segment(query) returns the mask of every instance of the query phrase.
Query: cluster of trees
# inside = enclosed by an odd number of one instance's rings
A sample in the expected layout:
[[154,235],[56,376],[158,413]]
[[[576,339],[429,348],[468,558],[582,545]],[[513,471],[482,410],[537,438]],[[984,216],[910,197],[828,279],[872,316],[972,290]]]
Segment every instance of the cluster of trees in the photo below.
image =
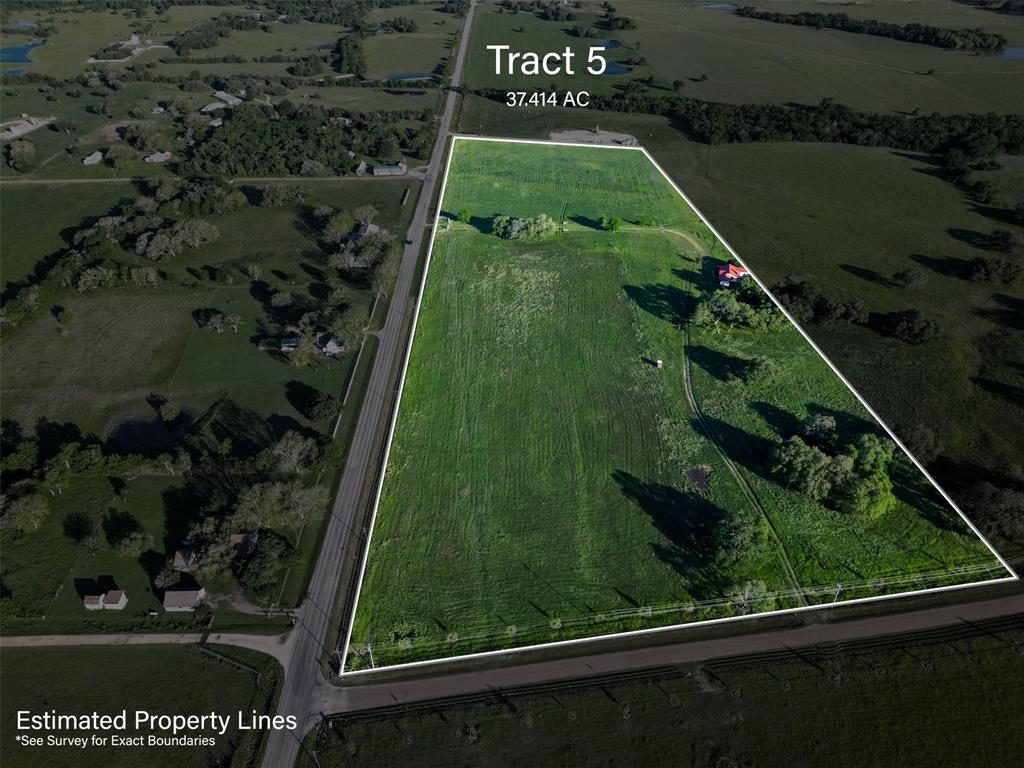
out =
[[362,44],[362,37],[360,33],[352,32],[338,39],[334,52],[335,56],[334,65],[335,69],[344,74],[352,74],[361,78],[365,76],[367,66]]
[[322,58],[317,54],[311,54],[297,62],[288,68],[288,72],[292,75],[298,77],[313,77],[321,74],[324,70],[324,63]]
[[786,324],[786,320],[773,303],[756,285],[750,278],[743,278],[726,289],[720,289],[702,299],[695,308],[690,320],[693,324],[701,326],[710,326],[722,323],[730,327],[738,326],[765,330],[779,327]]
[[257,16],[247,15],[239,15],[226,12],[209,21],[204,22],[177,35],[169,41],[169,45],[177,54],[182,56],[186,55],[193,49],[200,49],[211,48],[217,45],[220,39],[227,37],[234,31],[252,30],[260,28],[260,21]]
[[406,17],[400,16],[393,19],[382,22],[379,28],[385,32],[392,33],[413,33],[418,31],[418,26],[415,20]]
[[772,454],[772,472],[784,484],[813,499],[845,512],[871,518],[879,517],[896,506],[889,469],[896,448],[893,442],[873,434],[862,434],[854,442],[839,446],[835,418],[819,414],[806,418],[801,426],[801,434],[792,436],[775,447]]
[[753,6],[742,6],[734,12],[742,17],[778,23],[817,28],[826,28],[885,37],[906,42],[925,44],[947,49],[973,50],[997,50],[1006,45],[1006,38],[996,33],[989,33],[979,29],[959,29],[953,30],[915,23],[903,25],[871,19],[856,19],[844,13],[801,12],[793,13],[759,11]]
[[574,25],[570,30],[570,34],[578,38],[595,39],[602,35],[597,30],[592,27],[583,25]]
[[117,44],[108,46],[93,53],[92,58],[99,61],[110,60],[123,60],[132,54],[132,49],[126,46]]
[[[801,322],[812,322],[828,326],[837,326],[843,324],[862,324],[867,322],[869,315],[862,300],[841,301],[821,294],[808,279],[798,276],[788,276],[772,287],[772,292],[786,308],[794,318]],[[903,276],[906,281],[913,280],[911,270]]]
[[18,139],[7,145],[6,156],[7,162],[10,167],[19,172],[24,172],[28,170],[35,164],[36,152],[34,144],[30,141],[26,139]]
[[447,13],[461,17],[465,16],[469,9],[470,4],[468,0],[445,0],[441,6],[441,11]]
[[358,164],[354,156],[365,155],[385,161],[392,160],[404,153],[421,157],[429,153],[431,138],[429,127],[422,123],[416,126],[401,126],[403,118],[423,118],[423,112],[398,112],[348,113],[312,105],[296,106],[286,101],[273,108],[246,105],[233,109],[220,129],[200,137],[185,165],[186,172],[194,175],[259,176],[313,175],[329,171],[336,174],[352,173]]
[[88,291],[119,286],[149,287],[158,283],[159,273],[151,267],[139,266],[130,253],[155,261],[172,258],[184,248],[196,248],[219,239],[219,229],[199,216],[227,213],[246,203],[245,196],[225,183],[210,179],[184,179],[168,178],[152,186],[132,204],[118,206],[105,216],[84,223],[68,237],[71,247],[58,254],[46,272],[15,292],[3,307],[4,322],[14,327],[44,308],[44,298],[54,299],[62,290]]
[[542,213],[534,217],[520,218],[504,215],[499,215],[494,218],[491,229],[492,233],[504,239],[519,239],[544,237],[554,233],[557,227],[555,223],[548,215]]

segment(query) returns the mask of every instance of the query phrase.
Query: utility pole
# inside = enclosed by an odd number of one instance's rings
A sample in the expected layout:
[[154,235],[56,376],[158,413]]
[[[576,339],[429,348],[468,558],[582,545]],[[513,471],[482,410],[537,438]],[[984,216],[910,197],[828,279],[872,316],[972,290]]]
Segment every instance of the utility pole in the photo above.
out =
[[843,590],[843,586],[840,582],[837,586],[835,595],[832,603],[835,603]]

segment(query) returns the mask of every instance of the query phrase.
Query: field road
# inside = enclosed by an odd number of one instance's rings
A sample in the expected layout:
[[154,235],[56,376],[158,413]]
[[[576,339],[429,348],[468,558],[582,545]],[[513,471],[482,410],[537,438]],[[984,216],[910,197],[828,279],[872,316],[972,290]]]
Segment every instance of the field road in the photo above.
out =
[[[322,680],[320,665],[323,654],[334,650],[325,646],[331,633],[331,615],[339,588],[347,547],[358,542],[359,499],[366,480],[375,470],[377,455],[373,450],[377,430],[388,403],[388,382],[393,362],[398,359],[399,343],[410,316],[409,295],[423,239],[434,186],[442,173],[444,156],[450,131],[475,8],[472,2],[465,19],[452,74],[451,89],[448,93],[423,186],[408,232],[406,245],[385,323],[379,334],[379,345],[364,402],[357,423],[319,556],[305,601],[298,611],[296,627],[292,630],[291,653],[278,706],[279,715],[296,715],[300,724],[299,732],[271,731],[262,763],[265,768],[286,768],[294,764],[309,714],[314,687]],[[342,617],[343,627],[349,617]]]
[[290,646],[285,635],[255,635],[251,634],[207,632],[203,633],[159,633],[147,634],[139,633],[67,635],[33,635],[0,637],[0,648],[83,646],[150,645],[187,645],[199,643],[221,644],[245,648],[274,656],[283,667],[288,667]]
[[[434,668],[433,674],[415,679],[340,687],[320,685],[315,692],[314,708],[325,715],[474,695],[511,693],[518,687],[549,684],[600,676],[730,657],[792,650],[823,644],[849,642],[861,639],[929,630],[1024,614],[1024,593],[916,610],[889,615],[876,616],[715,638],[676,642],[656,647],[625,650],[503,667],[445,674],[443,665]],[[819,616],[827,615],[827,608]]]

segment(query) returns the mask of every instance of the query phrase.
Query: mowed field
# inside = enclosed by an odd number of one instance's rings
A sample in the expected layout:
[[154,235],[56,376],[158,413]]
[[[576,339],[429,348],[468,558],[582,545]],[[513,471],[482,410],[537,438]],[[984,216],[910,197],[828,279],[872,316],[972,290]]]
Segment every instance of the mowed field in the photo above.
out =
[[[906,459],[896,460],[892,474],[899,500],[897,508],[873,524],[844,517],[774,483],[766,466],[773,441],[792,434],[791,424],[812,413],[834,414],[846,435],[881,431],[850,391],[792,326],[771,332],[682,330],[697,300],[715,287],[714,270],[727,252],[640,150],[461,140],[455,146],[442,207],[445,216],[469,208],[471,219],[440,229],[432,255],[356,614],[348,669],[365,666],[369,644],[379,665],[744,613],[731,593],[755,581],[763,584],[773,609],[831,600],[836,582],[850,582],[846,597],[861,597],[1006,575],[990,552]],[[505,241],[488,233],[494,215],[560,217],[565,210],[565,231],[543,241]],[[769,356],[777,368],[770,380],[749,386],[724,374],[751,353]],[[702,426],[687,399],[684,370],[690,359],[694,397],[708,427]],[[601,215],[621,217],[626,224],[614,233],[598,228]],[[707,472],[708,483],[695,481],[694,470]],[[661,227],[638,225],[651,216]]]

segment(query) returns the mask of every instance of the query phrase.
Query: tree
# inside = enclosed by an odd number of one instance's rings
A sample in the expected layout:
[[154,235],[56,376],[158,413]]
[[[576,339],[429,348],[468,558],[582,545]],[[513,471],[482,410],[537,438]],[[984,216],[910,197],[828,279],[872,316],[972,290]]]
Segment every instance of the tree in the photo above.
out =
[[239,581],[249,594],[264,603],[268,603],[278,596],[278,575],[292,559],[294,551],[285,539],[270,532],[260,536],[255,550],[243,566],[239,574]]
[[353,214],[358,221],[368,227],[379,214],[377,210],[374,206],[367,204],[358,207],[354,209]]
[[823,414],[813,414],[804,419],[801,424],[800,431],[803,436],[816,443],[829,443],[835,436],[837,427],[837,423],[834,417]]
[[800,437],[793,436],[778,446],[773,452],[773,473],[780,477],[786,485],[817,501],[825,500],[835,487],[839,486],[849,478],[853,470],[853,460],[848,456],[831,457],[816,447],[807,445]]
[[17,534],[22,535],[35,531],[42,525],[49,512],[49,505],[44,497],[36,494],[29,494],[7,502],[0,518],[0,528],[13,531]]
[[891,336],[912,345],[919,345],[938,338],[941,332],[937,322],[924,316],[919,310],[915,309],[892,313],[889,315],[888,331]]
[[20,172],[26,171],[33,165],[36,153],[34,145],[29,141],[21,139],[10,143],[7,150],[8,160],[8,164],[14,169]]
[[903,442],[912,454],[922,463],[927,465],[934,461],[942,451],[941,443],[933,431],[924,424],[918,423],[900,430],[900,436]]
[[472,213],[470,209],[466,208],[463,208],[458,211],[456,215],[458,220],[465,223],[469,223],[472,217]]
[[276,467],[279,472],[290,474],[305,471],[316,458],[318,451],[315,439],[305,437],[293,430],[288,430],[282,436],[272,448],[272,453],[276,461]]
[[243,490],[239,495],[233,512],[232,523],[237,527],[247,531],[259,530],[271,528],[277,521],[283,509],[283,494],[284,486],[279,483],[264,482],[254,484]]
[[340,245],[346,242],[354,226],[354,220],[351,214],[343,211],[330,216],[326,221],[323,231],[324,240],[329,243],[335,245]]
[[154,578],[154,586],[158,589],[165,590],[178,584],[181,579],[181,573],[175,568],[172,560],[168,560]]
[[677,93],[682,91],[684,86],[684,82],[678,79],[673,81],[672,85],[672,89]]
[[242,318],[236,314],[233,314],[225,316],[225,321],[232,331],[233,332],[237,333],[239,327],[243,322]]
[[172,401],[166,401],[159,406],[158,413],[160,417],[165,423],[170,424],[177,420],[181,414],[182,411],[180,406],[176,403]]
[[194,249],[204,244],[216,241],[220,234],[218,229],[214,224],[202,219],[187,219],[176,223],[172,228],[171,235],[174,240]]
[[599,221],[601,228],[608,231],[618,231],[622,226],[623,222],[621,218],[615,217],[610,217],[606,215],[601,215]]
[[137,558],[144,552],[153,548],[153,540],[151,535],[141,530],[136,530],[128,533],[121,538],[117,543],[116,548],[120,555]]
[[292,527],[298,532],[311,515],[325,507],[327,500],[327,494],[325,488],[321,486],[308,486],[297,480],[287,486],[284,496],[283,511]]
[[766,612],[775,609],[775,600],[770,594],[764,582],[759,580],[753,580],[735,588],[729,592],[728,597],[736,614],[743,615]]
[[279,308],[289,306],[293,303],[294,299],[293,295],[289,292],[285,291],[278,291],[272,295],[270,304],[274,307]]

